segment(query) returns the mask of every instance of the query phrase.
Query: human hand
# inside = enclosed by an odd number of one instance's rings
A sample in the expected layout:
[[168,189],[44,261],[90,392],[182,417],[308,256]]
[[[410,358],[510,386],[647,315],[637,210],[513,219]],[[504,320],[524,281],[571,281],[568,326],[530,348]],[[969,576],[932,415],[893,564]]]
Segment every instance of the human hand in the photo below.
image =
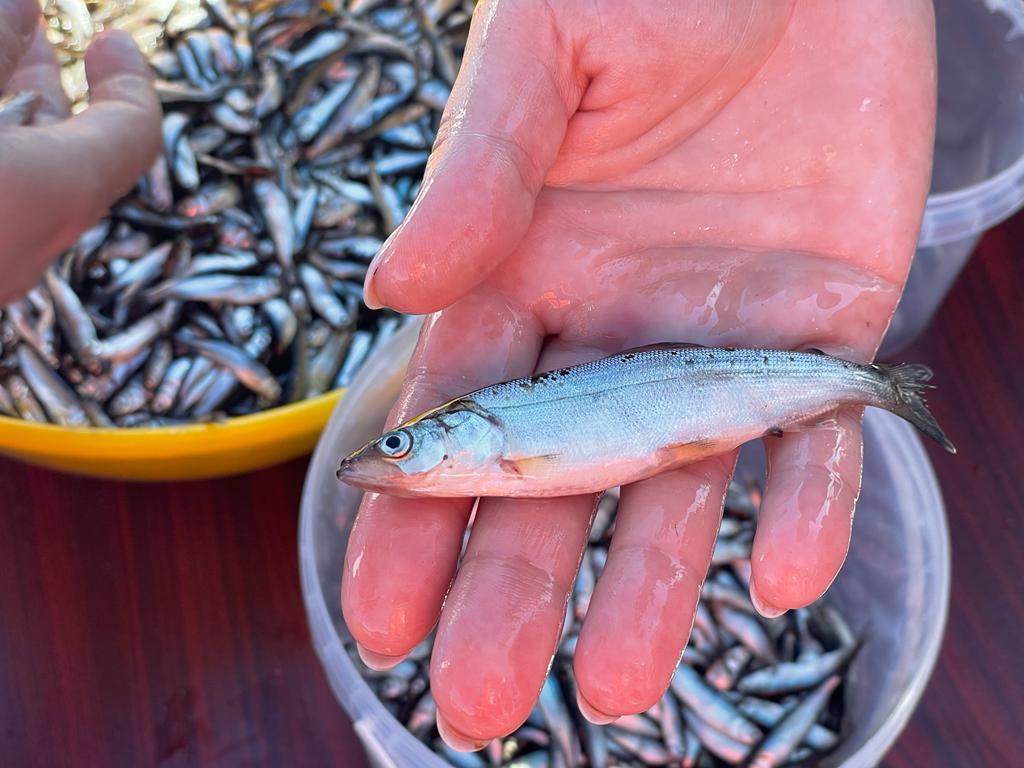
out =
[[156,155],[160,145],[160,107],[151,83],[149,66],[126,33],[112,31],[95,38],[84,60],[90,87],[90,107],[72,118],[61,84],[59,64],[41,29],[38,0],[0,0],[0,96],[33,90],[42,97],[32,122],[26,126],[0,119],[0,259],[5,274],[0,299],[4,304],[31,288],[49,263],[100,217],[117,198],[128,192]]
[[[478,6],[469,48],[417,203],[371,267],[366,300],[428,317],[389,425],[480,386],[661,341],[790,348],[817,347],[855,360],[872,358],[898,301],[910,264],[928,187],[935,106],[934,22],[930,2],[679,2],[503,0]],[[394,665],[438,623],[430,673],[442,736],[453,746],[470,749],[520,726],[532,708],[552,657],[595,504],[593,495],[547,500],[484,499],[479,504],[465,558],[455,569],[472,502],[453,499],[400,499],[367,493],[350,539],[342,585],[344,616],[369,665]],[[597,721],[649,709],[666,689],[687,640],[736,456],[730,453],[624,488],[614,540],[578,641],[574,666],[584,714]],[[851,409],[805,431],[766,440],[770,470],[753,548],[751,598],[765,616],[811,603],[827,589],[846,557],[861,468],[860,410]]]

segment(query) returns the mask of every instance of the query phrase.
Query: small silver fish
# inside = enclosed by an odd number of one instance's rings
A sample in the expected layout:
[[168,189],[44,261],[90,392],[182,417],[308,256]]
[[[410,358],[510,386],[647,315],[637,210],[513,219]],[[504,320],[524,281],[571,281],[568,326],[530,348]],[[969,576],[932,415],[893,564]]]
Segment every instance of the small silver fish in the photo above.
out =
[[152,398],[152,409],[154,413],[165,413],[173,406],[187,374],[193,363],[192,358],[177,358],[170,363]]
[[752,745],[760,739],[762,734],[759,728],[747,719],[740,710],[720,693],[709,685],[700,674],[684,664],[678,667],[670,683],[671,689],[687,707],[696,712],[707,723],[730,738],[742,744]]
[[[745,697],[736,704],[740,710],[753,721],[768,729],[774,728],[797,704],[795,700],[792,705],[784,705],[773,701],[751,697]],[[813,724],[803,738],[804,742],[813,749],[824,752],[833,749],[840,742],[837,734],[818,724]]]
[[772,642],[760,620],[754,615],[753,611],[745,611],[723,604],[714,605],[712,609],[719,625],[721,627],[751,650],[754,655],[770,663],[777,661]]
[[557,683],[549,676],[543,686],[538,701],[538,705],[548,729],[552,734],[553,740],[568,765],[575,766],[579,764],[579,744],[570,720],[566,703]]
[[750,750],[750,745],[739,741],[720,731],[705,721],[694,711],[690,709],[684,709],[683,715],[688,728],[697,738],[704,747],[720,758],[732,764],[740,764],[746,757]]
[[298,269],[299,277],[305,290],[311,307],[335,329],[340,329],[350,325],[352,318],[344,304],[340,301],[319,272],[309,264],[301,264]]
[[221,301],[233,304],[259,304],[280,295],[281,287],[279,282],[276,278],[215,274],[193,276],[182,280],[173,280],[149,291],[148,297],[151,302],[158,302],[170,299],[186,301]]
[[87,426],[91,423],[72,388],[65,383],[38,354],[35,350],[27,345],[23,344],[17,348],[17,358],[20,370],[24,376],[30,391],[41,404],[52,421],[59,424],[73,426]]
[[737,689],[745,693],[773,696],[806,689],[817,685],[843,667],[854,653],[855,647],[842,647],[822,655],[796,662],[783,662],[751,672],[738,682]]
[[254,183],[253,190],[274,243],[278,259],[282,266],[288,268],[292,266],[295,249],[295,241],[294,222],[290,203],[287,196],[279,186],[268,180],[260,180]]
[[228,368],[242,384],[257,394],[275,401],[280,395],[280,386],[270,372],[260,363],[236,348],[225,342],[187,337],[179,337],[179,342],[193,350]]
[[752,654],[745,646],[737,645],[728,649],[710,665],[705,673],[705,678],[716,690],[723,691],[731,689],[735,684],[737,679],[752,658]]
[[23,420],[37,422],[47,422],[47,415],[42,406],[32,393],[31,389],[25,379],[17,374],[10,374],[6,380],[6,384],[17,411]]
[[360,330],[355,332],[349,347],[346,359],[334,383],[333,387],[347,387],[351,382],[356,372],[361,366],[372,348],[373,336],[372,332]]
[[169,341],[164,340],[155,344],[152,352],[144,367],[143,374],[143,381],[146,389],[151,392],[157,389],[164,378],[173,358],[173,349]]
[[751,349],[717,349],[669,343],[622,353],[593,362],[486,387],[431,410],[395,428],[342,461],[337,477],[354,486],[400,496],[541,497],[585,494],[632,483],[715,454],[734,449],[745,442],[814,421],[845,405],[873,405],[899,414],[950,451],[955,450],[928,411],[920,394],[932,372],[920,365],[861,365],[818,353]]
[[751,759],[749,765],[753,768],[774,768],[785,763],[796,749],[814,724],[840,680],[839,676],[831,676],[819,685],[815,690],[788,713],[759,746],[757,752]]

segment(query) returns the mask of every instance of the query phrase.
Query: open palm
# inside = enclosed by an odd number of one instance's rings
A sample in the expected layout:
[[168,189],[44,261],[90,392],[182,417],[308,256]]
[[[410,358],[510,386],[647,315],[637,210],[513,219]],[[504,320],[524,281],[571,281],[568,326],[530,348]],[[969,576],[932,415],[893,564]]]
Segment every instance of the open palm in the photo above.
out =
[[[366,298],[407,312],[430,313],[390,423],[486,384],[661,341],[789,348],[815,347],[853,359],[872,358],[895,308],[908,270],[928,186],[935,103],[933,20],[927,0],[840,2],[584,0],[552,4],[538,0],[482,2],[420,199],[373,266]],[[472,503],[454,499],[410,500],[367,494],[350,541],[341,595],[346,620],[368,664],[384,667],[396,663],[438,623],[430,676],[443,737],[454,746],[470,749],[520,726],[532,709],[554,652],[595,504],[595,496],[540,500],[483,499],[464,560],[454,572]],[[624,488],[612,547],[579,638],[575,666],[583,713],[597,722],[650,708],[665,690],[687,640],[736,456],[730,453]],[[752,555],[751,598],[766,616],[809,603],[826,590],[846,557],[861,468],[860,411],[850,409],[812,428],[766,440],[770,470]]]

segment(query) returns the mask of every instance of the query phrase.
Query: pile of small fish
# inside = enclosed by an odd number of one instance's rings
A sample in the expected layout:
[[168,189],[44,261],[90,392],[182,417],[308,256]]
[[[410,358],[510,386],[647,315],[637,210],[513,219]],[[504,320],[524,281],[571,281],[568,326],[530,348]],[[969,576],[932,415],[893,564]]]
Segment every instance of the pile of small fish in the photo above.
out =
[[429,689],[428,671],[432,638],[428,638],[394,669],[378,673],[363,666],[353,646],[349,648],[351,658],[386,708],[416,737],[457,768],[515,767],[520,768],[635,766],[684,766],[689,767],[814,765],[841,742],[844,723],[844,676],[859,642],[841,615],[824,600],[769,621],[758,615],[749,600],[750,550],[761,493],[755,484],[734,482],[730,488],[709,574],[705,581],[689,643],[668,691],[657,705],[643,714],[624,717],[605,727],[587,722],[577,711],[572,661],[581,624],[608,552],[619,498],[611,492],[602,498],[573,592],[557,654],[538,703],[525,724],[506,738],[493,740],[479,753],[457,753],[441,741],[436,726],[436,705]]
[[[249,3],[203,0],[203,11],[184,28],[168,19],[162,45],[150,55],[163,108],[164,153],[126,199],[59,259],[27,297],[4,308],[0,322],[0,412],[13,417],[68,425],[161,426],[244,414],[311,397],[347,385],[369,353],[394,333],[404,318],[387,312],[370,312],[362,302],[362,284],[370,259],[403,219],[416,195],[468,33],[472,2],[459,0],[354,0],[336,11],[315,0]],[[31,119],[32,95],[21,95],[0,110],[25,122]]]

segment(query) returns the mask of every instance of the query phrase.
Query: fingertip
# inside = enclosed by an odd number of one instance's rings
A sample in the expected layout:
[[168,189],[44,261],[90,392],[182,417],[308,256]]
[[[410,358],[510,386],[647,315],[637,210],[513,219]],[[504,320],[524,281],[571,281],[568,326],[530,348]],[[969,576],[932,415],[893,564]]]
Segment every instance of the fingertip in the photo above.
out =
[[578,709],[585,719],[596,725],[608,725],[618,720],[620,716],[606,714],[595,707],[588,701],[579,689],[577,689],[576,696]]
[[749,592],[752,604],[759,614],[768,619],[773,619],[784,615],[788,609],[775,607],[765,600],[757,590],[755,581],[752,578],[749,587]]
[[783,561],[776,556],[769,556],[759,560],[755,545],[754,565],[750,586],[751,601],[760,613],[767,618],[774,618],[773,611],[777,615],[809,605],[821,597],[829,587],[841,568],[842,562],[834,563],[828,552],[821,552],[827,548],[820,546],[810,562]]
[[463,734],[451,725],[440,711],[437,712],[437,726],[439,734],[444,742],[453,749],[460,752],[474,752],[483,749],[489,740],[477,740]]
[[447,308],[477,285],[484,278],[465,280],[465,272],[459,279],[447,273],[452,266],[443,262],[454,257],[450,254],[428,254],[420,248],[412,249],[404,247],[405,241],[429,242],[430,235],[413,235],[398,242],[398,247],[387,242],[370,265],[364,284],[364,302],[372,309],[387,307],[395,311],[412,315],[425,315]]
[[90,44],[85,56],[85,62],[87,77],[92,87],[115,76],[124,75],[140,76],[151,81],[154,75],[146,60],[129,33],[119,29],[107,29],[96,37]]
[[375,671],[382,672],[393,668],[402,662],[407,656],[407,654],[402,654],[395,656],[391,656],[377,653],[368,649],[358,643],[356,645],[358,654],[365,665]]

